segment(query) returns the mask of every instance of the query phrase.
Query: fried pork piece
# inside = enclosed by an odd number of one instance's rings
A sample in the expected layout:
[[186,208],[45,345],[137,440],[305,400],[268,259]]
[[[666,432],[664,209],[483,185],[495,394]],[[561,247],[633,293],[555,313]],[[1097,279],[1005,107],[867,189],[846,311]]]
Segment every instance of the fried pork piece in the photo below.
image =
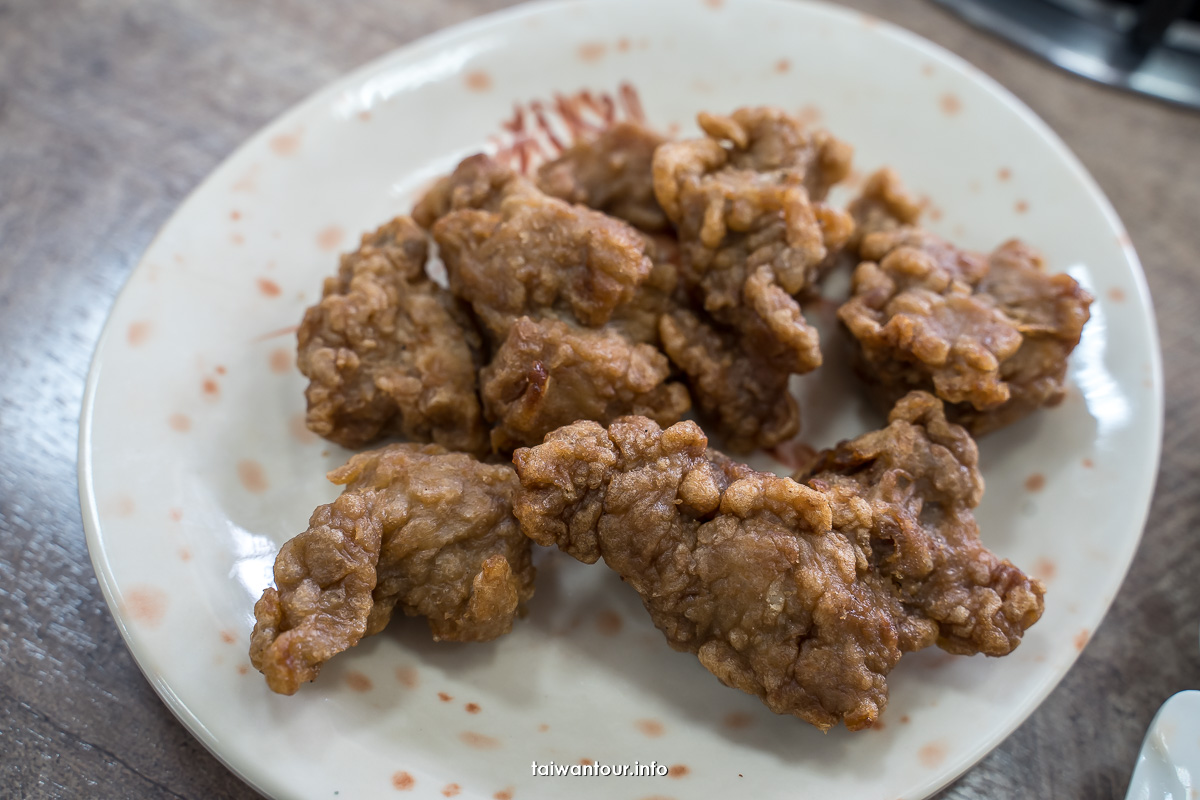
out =
[[[680,257],[678,243],[670,233],[646,233],[605,215],[548,196],[523,177],[481,153],[464,160],[452,174],[441,179],[417,204],[413,214],[422,225],[433,228],[455,291],[470,301],[495,341],[505,337],[508,327],[520,316],[551,316],[595,327],[610,323],[635,342],[657,343],[658,317],[672,306],[677,288]],[[528,241],[537,241],[538,247],[528,248]]]
[[977,292],[992,296],[1000,309],[1016,324],[1023,340],[1016,353],[1001,364],[1000,375],[1009,387],[1010,399],[1001,406],[981,410],[965,404],[952,408],[952,418],[978,435],[997,429],[1026,416],[1039,408],[1057,406],[1066,397],[1065,380],[1069,356],[1081,339],[1083,327],[1089,319],[1092,296],[1067,274],[1047,274],[1041,254],[1022,242],[1012,239],[988,256],[989,271],[977,287]]
[[527,192],[531,189],[528,181],[513,170],[500,164],[485,154],[480,153],[463,160],[452,173],[439,179],[416,204],[413,211],[413,219],[424,228],[430,229],[437,220],[453,211],[467,209],[498,212],[500,202],[511,193]]
[[846,249],[858,256],[863,239],[871,233],[890,231],[903,226],[912,226],[917,224],[923,209],[921,202],[907,191],[895,171],[889,168],[882,168],[869,176],[859,196],[851,202],[847,209],[854,221],[855,229]]
[[925,230],[906,226],[870,233],[860,245],[865,261],[855,269],[851,298],[838,310],[839,317],[859,345],[859,367],[883,406],[889,405],[911,389],[927,389],[949,403],[948,416],[979,435],[1011,423],[1042,406],[1054,406],[1063,399],[1067,358],[1080,339],[1092,299],[1068,274],[1047,275],[1042,257],[1021,241],[1008,241],[987,257],[959,249]]
[[666,359],[651,346],[658,343],[659,317],[673,306],[678,282],[675,249],[669,236],[647,234],[607,215],[548,196],[526,181],[481,156],[465,160],[454,174],[440,182],[421,203],[443,256],[452,292],[469,303],[487,335],[493,357],[481,375],[486,418],[495,424],[491,443],[501,450],[540,442],[544,433],[584,417],[607,421],[631,413],[644,413],[667,424],[674,421],[691,405],[684,385],[666,381],[670,372]]
[[631,416],[604,427],[584,421],[552,433],[541,446],[517,451],[514,458],[522,485],[513,506],[524,532],[540,544],[554,545],[587,564],[601,558],[640,594],[647,610],[674,650],[696,653],[703,665],[726,684],[760,697],[774,712],[795,715],[825,730],[843,721],[852,731],[873,725],[888,701],[886,677],[903,654],[938,643],[952,652],[1008,653],[1041,612],[1041,586],[979,546],[970,510],[982,492],[973,445],[961,428],[946,424],[935,398],[915,395],[897,408],[890,427],[847,444],[828,457],[809,485],[755,471],[707,449],[707,439],[693,422],[681,422],[664,431],[648,419]]
[[630,416],[604,428],[593,422],[580,422],[551,434],[539,447],[517,451],[514,460],[523,485],[513,505],[524,532],[541,545],[554,545],[587,564],[601,558],[639,593],[654,622],[674,649],[696,654],[703,665],[725,683],[759,697],[774,711],[798,716],[824,729],[844,720],[851,729],[871,725],[886,702],[886,674],[901,655],[891,618],[867,585],[856,580],[854,546],[843,537],[830,532],[830,510],[823,494],[783,477],[757,472],[707,451],[707,439],[695,422],[680,422],[665,431],[648,419]]
[[510,506],[518,481],[508,465],[486,465],[463,453],[450,453],[435,445],[397,444],[353,456],[347,464],[329,474],[330,481],[346,487],[335,502],[316,508],[307,530],[283,545],[273,568],[276,588],[268,588],[255,606],[256,623],[251,637],[250,658],[275,693],[294,694],[302,682],[314,680],[325,661],[385,627],[395,610],[426,617],[435,640],[487,641],[509,632],[520,605],[532,597],[534,573],[528,540],[521,534]]
[[537,185],[545,193],[572,203],[581,204],[624,220],[645,232],[658,232],[668,229],[668,222],[654,195],[652,160],[655,149],[666,140],[644,125],[621,121],[594,137],[577,142],[558,158],[541,166],[537,176]]
[[[748,452],[760,446],[771,446],[791,438],[799,431],[800,410],[788,389],[791,372],[777,367],[781,357],[777,343],[770,335],[761,336],[756,347],[736,332],[707,321],[699,314],[681,309],[661,318],[660,328],[663,351],[685,375],[699,411],[721,431],[725,447],[735,452]],[[801,335],[809,337],[812,348],[817,347],[815,331],[811,327],[795,325],[794,329]]]
[[616,330],[632,342],[661,346],[659,331],[659,322],[662,316],[687,305],[687,299],[682,290],[680,279],[680,253],[677,239],[669,233],[643,234],[647,256],[651,259],[652,267],[646,278],[638,287],[629,301],[618,306],[608,321],[606,327]]
[[[926,392],[911,392],[893,407],[887,427],[859,437],[820,454],[806,475],[796,477],[826,495],[833,513],[833,529],[855,544],[871,572],[888,586],[888,592],[900,601],[912,634],[907,637],[912,644],[927,645],[923,630],[933,630],[938,646],[952,653],[1003,656],[1015,649],[1025,631],[1042,616],[1044,590],[1040,582],[1027,576],[1009,562],[998,558],[982,544],[972,511],[984,495],[975,443],[963,428],[946,420],[942,402]],[[901,635],[901,650],[918,649],[906,646]]]
[[854,229],[849,214],[821,203],[829,188],[849,174],[851,148],[823,131],[808,133],[801,122],[774,108],[741,108],[726,118],[702,113],[697,120],[708,138],[665,143],[654,152],[654,188],[658,202],[678,230],[684,253],[685,272],[690,282],[700,288],[704,307],[724,322],[734,322],[720,316],[741,306],[741,284],[761,266],[770,267],[776,280],[791,295],[808,288],[820,264],[847,241]]
[[822,363],[817,332],[805,320],[796,301],[760,272],[758,278],[747,282],[748,295],[758,294],[754,301],[758,308],[772,309],[771,314],[741,328],[720,323],[702,311],[677,308],[659,317],[660,346],[686,379],[689,392],[698,410],[720,435],[725,448],[737,453],[747,453],[756,449],[772,447],[794,436],[800,428],[800,410],[789,390],[791,375],[807,373]]
[[809,372],[822,362],[817,331],[805,321],[799,304],[774,281],[766,267],[760,267],[745,283],[742,294],[746,312],[739,325],[722,324],[700,309],[688,310],[678,303],[659,317],[660,346],[685,377],[696,406],[720,433],[725,447],[734,452],[748,452],[757,448],[771,447],[796,435],[800,425],[800,411],[788,388],[791,375]]
[[308,309],[298,332],[300,370],[310,381],[306,391],[308,407],[306,422],[311,431],[346,447],[359,447],[381,437],[396,434],[420,441],[433,441],[452,449],[479,452],[485,447],[485,437],[476,388],[480,341],[471,321],[455,299],[424,274],[428,243],[424,232],[408,217],[399,217],[363,237],[359,250],[343,256],[337,276],[326,279],[322,301]]
[[432,231],[447,269],[451,291],[469,303],[494,341],[502,340],[518,317],[552,315],[595,328],[607,322],[617,307],[631,300],[637,288],[654,269],[642,235],[628,225],[603,214],[547,196],[525,183],[509,185],[502,197],[485,201],[484,206],[495,206],[496,211],[468,208],[451,211],[434,222]]
[[691,404],[684,385],[667,381],[671,369],[665,356],[649,344],[635,344],[614,330],[582,328],[554,320],[535,321],[523,316],[514,324],[489,365],[482,370],[480,377],[485,414],[496,422],[491,435],[494,449],[503,453],[525,444],[539,443],[548,432],[581,419],[610,420],[630,414],[642,414],[668,425],[678,420]]
[[[810,290],[822,265],[828,264],[853,233],[851,216],[820,202],[831,186],[848,175],[851,148],[823,132],[808,133],[801,122],[774,108],[742,108],[725,118],[702,113],[698,121],[708,137],[660,145],[653,159],[656,198],[677,229],[682,252],[681,284],[704,318],[699,321],[726,340],[723,348],[706,356],[693,348],[685,361],[667,351],[688,377],[695,401],[732,448],[742,451],[773,445],[795,433],[799,420],[795,403],[787,393],[787,374],[806,374],[822,363],[816,332],[805,320],[793,295]],[[766,373],[780,373],[752,382],[746,398],[737,398],[740,384],[724,385],[731,376],[717,377],[716,365],[754,360]],[[741,416],[753,409],[756,419]]]

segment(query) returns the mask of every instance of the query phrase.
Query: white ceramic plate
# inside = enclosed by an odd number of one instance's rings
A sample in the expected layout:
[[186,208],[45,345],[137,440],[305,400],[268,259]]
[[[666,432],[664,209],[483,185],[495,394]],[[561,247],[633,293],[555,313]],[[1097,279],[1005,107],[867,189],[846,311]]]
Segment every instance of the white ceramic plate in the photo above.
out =
[[[591,0],[524,6],[455,28],[385,57],[317,94],[256,135],[200,185],[151,245],[114,306],[92,366],[81,420],[80,480],[88,542],[102,589],[133,654],[161,697],[200,740],[247,781],[272,797],[446,796],[535,798],[924,797],[982,757],[1031,712],[1071,666],[1112,600],[1139,539],[1158,463],[1162,402],[1159,354],[1147,289],[1128,238],[1105,198],[1069,151],[1027,108],[971,66],[923,40],[875,20],[823,5],[765,0]],[[293,367],[294,326],[358,234],[409,208],[420,187],[501,132],[515,105],[583,89],[614,94],[619,114],[631,109],[628,82],[654,126],[691,133],[696,112],[769,102],[806,114],[854,144],[860,173],[888,163],[934,202],[931,226],[969,247],[989,248],[1014,235],[1041,246],[1055,270],[1069,270],[1098,296],[1072,369],[1070,399],[981,443],[988,491],[978,514],[988,545],[1048,582],[1045,615],[1012,657],[996,660],[923,653],[905,659],[889,680],[893,691],[881,731],[821,733],[796,719],[775,716],[750,697],[723,687],[690,656],[669,651],[632,594],[611,572],[544,551],[530,616],[499,642],[433,645],[421,620],[404,620],[329,664],[318,681],[291,698],[272,695],[246,661],[253,602],[268,583],[275,552],[335,490],[322,477],[348,455],[303,431],[303,380]],[[829,335],[829,365],[801,383],[808,442],[822,446],[879,424],[861,405]],[[533,777],[532,762],[578,762],[675,764],[672,777]]]

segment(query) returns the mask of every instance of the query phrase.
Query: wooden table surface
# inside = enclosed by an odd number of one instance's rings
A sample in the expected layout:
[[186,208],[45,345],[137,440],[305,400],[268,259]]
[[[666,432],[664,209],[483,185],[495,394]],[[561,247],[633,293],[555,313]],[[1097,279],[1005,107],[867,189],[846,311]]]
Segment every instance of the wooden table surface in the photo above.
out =
[[[0,797],[245,798],[257,796],[203,749],[161,703],[128,654],[98,590],[86,549],[76,488],[77,421],[88,362],[113,298],[155,233],[191,189],[248,135],[313,90],[373,57],[442,27],[509,4],[506,0],[98,0],[0,0]],[[1200,547],[1196,547],[1200,510],[1200,235],[1200,115],[1103,88],[1064,74],[970,28],[925,0],[852,0],[848,4],[906,27],[958,53],[1017,93],[1069,143],[1111,198],[1141,255],[1156,303],[1166,367],[1166,434],[1158,486],[1143,544],[1107,618],[1062,684],[1017,732],[940,796],[944,798],[1070,797],[1122,798],[1146,726],[1162,701],[1179,690],[1200,687]]]

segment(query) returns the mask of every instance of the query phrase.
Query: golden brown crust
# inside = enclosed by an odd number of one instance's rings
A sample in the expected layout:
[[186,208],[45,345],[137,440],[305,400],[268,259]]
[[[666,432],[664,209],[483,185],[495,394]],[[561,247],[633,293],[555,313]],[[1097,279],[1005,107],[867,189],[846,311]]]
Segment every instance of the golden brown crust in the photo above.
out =
[[514,459],[522,484],[514,509],[525,533],[541,544],[554,544],[584,562],[601,558],[639,593],[654,622],[674,649],[695,653],[703,665],[725,683],[760,697],[774,712],[794,714],[824,729],[844,720],[851,729],[870,725],[886,702],[886,675],[901,654],[889,618],[867,586],[856,580],[854,550],[845,539],[830,532],[830,508],[823,495],[786,478],[756,472],[707,451],[707,439],[695,423],[681,422],[664,431],[648,419],[630,416],[604,428],[594,423],[579,423],[551,434],[541,446],[516,452]]
[[853,219],[855,228],[854,233],[847,245],[847,249],[857,255],[863,239],[871,233],[892,230],[898,227],[916,225],[923,210],[923,204],[908,191],[895,171],[890,168],[881,168],[868,177],[859,196],[850,203],[847,210]]
[[821,202],[829,188],[849,174],[850,147],[823,132],[809,134],[799,121],[772,107],[738,109],[726,118],[702,113],[698,119],[708,138],[662,144],[654,155],[654,185],[658,201],[679,232],[689,281],[703,289],[703,304],[712,314],[739,304],[740,284],[760,266],[769,266],[777,282],[791,295],[808,288],[820,263],[843,245],[853,231],[848,215]]
[[433,441],[453,449],[480,453],[486,445],[476,386],[480,342],[474,326],[456,299],[425,276],[427,241],[423,232],[408,217],[399,217],[363,237],[360,249],[342,257],[338,275],[326,280],[322,300],[308,309],[298,332],[300,371],[311,380],[306,390],[308,427],[316,433],[346,447],[358,447],[389,435],[402,435],[417,441]]
[[554,320],[535,321],[523,316],[514,324],[489,365],[482,370],[480,377],[485,414],[493,421],[492,444],[498,452],[507,452],[525,444],[541,442],[546,433],[581,419],[608,420],[631,414],[642,414],[668,425],[678,420],[691,404],[684,385],[667,381],[670,371],[666,357],[652,346],[632,343],[615,330],[582,328]]
[[680,255],[678,242],[671,233],[643,234],[647,253],[652,263],[651,271],[635,292],[630,302],[620,305],[615,311],[606,326],[618,331],[632,342],[660,346],[659,331],[659,321],[662,316],[686,304],[687,300],[683,292],[680,280]]
[[541,166],[537,175],[537,185],[545,193],[571,203],[580,204],[623,220],[646,232],[663,232],[670,226],[654,195],[652,165],[653,151],[666,140],[645,126],[630,122],[620,122],[591,137],[577,142],[556,159]]
[[[692,347],[687,363],[675,362],[688,376],[696,403],[731,447],[742,450],[773,445],[785,429],[795,430],[799,414],[787,391],[786,375],[809,372],[821,364],[816,332],[807,324],[793,295],[810,291],[823,265],[827,265],[853,233],[850,216],[821,202],[829,188],[849,174],[850,148],[824,132],[808,133],[799,121],[774,108],[742,108],[725,117],[701,113],[699,121],[707,137],[660,145],[654,156],[654,186],[659,203],[678,231],[682,254],[681,282],[694,316],[705,328],[723,331],[729,340],[722,356],[705,359]],[[752,391],[758,394],[741,400],[741,413],[754,412],[760,418],[748,421],[717,409],[731,409],[730,389],[704,397],[721,383],[712,379],[716,365],[727,362],[733,352],[763,364],[763,369],[786,376],[757,381]]]
[[432,220],[432,231],[447,269],[451,291],[468,303],[489,340],[490,355],[480,377],[487,420],[495,424],[491,443],[500,451],[540,442],[544,433],[581,418],[611,419],[630,413],[645,413],[665,423],[674,422],[691,405],[684,385],[668,382],[668,362],[656,349],[659,317],[674,305],[678,282],[677,249],[671,236],[647,234],[605,214],[546,195],[528,181],[482,157],[472,157],[439,183],[419,205]]
[[[975,443],[963,428],[946,420],[942,402],[926,392],[912,392],[900,400],[890,413],[888,427],[861,436],[820,454],[806,475],[797,477],[826,495],[833,510],[833,528],[863,549],[872,571],[889,584],[889,591],[902,602],[906,615],[915,623],[934,622],[938,645],[951,653],[1002,656],[1011,652],[1042,614],[1044,587],[1005,560],[998,558],[982,544],[972,511],[982,498],[984,488]],[[902,643],[901,650],[918,649]]]
[[534,190],[511,194],[501,201],[498,212],[465,209],[450,213],[433,224],[432,231],[446,266],[452,292],[470,304],[491,337],[502,340],[511,324],[520,316],[556,315],[593,328],[605,324],[619,305],[629,302],[653,268],[642,237],[628,225],[599,213],[552,198]]
[[414,206],[413,218],[422,228],[429,229],[439,219],[456,210],[469,209],[498,212],[500,202],[511,193],[528,190],[528,182],[515,172],[482,153],[464,159],[453,172],[439,179]]
[[277,587],[267,588],[254,607],[255,623],[250,642],[250,662],[266,676],[268,686],[277,693],[293,694],[301,684],[315,679],[322,663],[358,641],[364,634],[371,610],[382,529],[372,515],[369,501],[357,494],[344,494],[332,503],[316,508],[307,531],[284,544],[276,558],[274,575]]
[[775,368],[768,348],[743,347],[745,340],[735,332],[704,320],[702,316],[690,311],[680,309],[661,318],[660,329],[663,350],[686,377],[699,412],[721,432],[723,446],[734,452],[748,452],[759,446],[769,447],[792,438],[799,430],[800,418],[798,405],[788,390],[789,372]]
[[1063,396],[1068,356],[1079,341],[1092,298],[1070,276],[1046,274],[1044,260],[1031,248],[1017,241],[1007,242],[987,257],[961,250],[929,232],[909,226],[897,226],[870,233],[860,244],[864,261],[855,269],[850,299],[839,309],[838,316],[858,344],[859,367],[883,406],[891,404],[911,389],[927,389],[950,404],[946,414],[978,435],[1008,424],[1043,406],[1056,404]]
[[765,173],[776,173],[787,179],[798,177],[813,200],[823,200],[831,187],[849,176],[853,151],[852,147],[823,130],[809,131],[804,123],[778,108],[766,107],[743,107],[726,116],[702,113],[698,117],[698,124],[711,139],[732,144],[729,161],[731,167]]
[[1083,328],[1089,319],[1092,296],[1067,274],[1048,274],[1040,253],[1016,239],[1003,244],[989,256],[989,273],[980,283],[978,291],[992,296],[1001,310],[1015,323],[1022,338],[1019,350],[1001,365],[1001,375],[1010,388],[1010,399],[1004,406],[981,413],[971,407],[955,406],[951,417],[978,435],[1004,426],[1040,408],[1057,406],[1066,395],[1065,380],[1069,356],[1081,340]]
[[255,606],[256,623],[251,637],[250,660],[265,676],[272,691],[292,695],[301,683],[315,679],[324,661],[385,627],[395,609],[426,617],[435,640],[486,641],[508,633],[520,605],[532,597],[534,572],[530,559],[530,543],[519,530],[510,505],[518,481],[508,465],[485,465],[466,454],[450,453],[435,445],[397,444],[356,455],[328,477],[346,488],[338,499],[315,510],[308,529],[284,545],[275,561],[275,587],[268,588]]
[[887,675],[904,653],[936,644],[951,652],[1005,655],[1042,613],[1042,586],[982,547],[971,511],[982,494],[974,444],[963,429],[945,421],[939,400],[915,393],[897,405],[889,426],[823,454],[807,485],[750,469],[707,449],[708,440],[696,424],[684,421],[664,430],[646,417],[626,417],[608,426],[583,421],[551,433],[541,446],[518,450],[513,457],[521,482],[513,507],[525,533],[541,545],[554,545],[587,564],[602,559],[641,595],[645,608],[674,649],[691,652],[724,683],[760,697],[773,711],[795,715],[825,730],[843,721],[851,730],[872,726],[887,703]]

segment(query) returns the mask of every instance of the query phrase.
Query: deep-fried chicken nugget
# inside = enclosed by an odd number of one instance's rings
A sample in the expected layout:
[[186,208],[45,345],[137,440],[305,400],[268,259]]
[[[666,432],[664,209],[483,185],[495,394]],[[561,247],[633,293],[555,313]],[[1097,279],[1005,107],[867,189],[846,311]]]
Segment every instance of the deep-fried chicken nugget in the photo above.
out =
[[426,617],[435,640],[488,641],[508,632],[520,606],[532,596],[534,575],[528,540],[521,534],[512,512],[511,501],[518,482],[508,465],[486,465],[463,453],[450,453],[435,445],[397,444],[353,456],[346,465],[328,474],[331,481],[347,487],[334,502],[317,508],[306,531],[286,543],[277,556],[274,571],[275,587],[268,588],[255,606],[256,623],[251,637],[250,658],[274,692],[293,695],[301,683],[315,679],[323,662],[387,626],[394,610]]
[[309,378],[307,426],[316,433],[346,447],[358,447],[387,435],[402,435],[415,440],[436,442],[452,449],[480,452],[486,443],[476,388],[480,341],[473,324],[456,299],[426,276],[427,238],[408,217],[399,217],[363,237],[359,250],[342,256],[338,276],[326,279],[322,301],[308,309],[298,332],[300,371]]

